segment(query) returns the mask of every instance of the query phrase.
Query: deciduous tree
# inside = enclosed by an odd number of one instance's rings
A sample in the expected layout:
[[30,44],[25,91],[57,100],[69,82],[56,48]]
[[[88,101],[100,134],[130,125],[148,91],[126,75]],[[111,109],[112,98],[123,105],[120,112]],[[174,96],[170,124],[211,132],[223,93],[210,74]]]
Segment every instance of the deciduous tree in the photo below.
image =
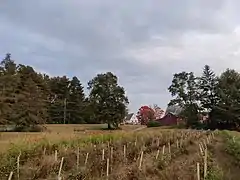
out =
[[124,88],[118,85],[118,80],[117,76],[110,72],[108,72],[104,74],[99,74],[90,81],[89,80],[88,87],[89,91],[90,89],[89,99],[90,103],[94,106],[94,113],[96,118],[100,121],[108,124],[108,128],[112,128],[112,127],[116,128],[123,120],[125,116],[128,102],[128,98],[126,97]]
[[240,74],[234,70],[228,69],[224,72],[223,72],[219,78],[219,82],[217,88],[218,103],[215,105],[210,113],[211,121],[211,128],[232,129],[234,129],[239,128],[240,124],[240,104],[239,106],[240,100]]
[[187,125],[189,126],[193,126],[198,123],[198,113],[197,115],[198,109],[198,99],[199,95],[197,83],[197,79],[194,75],[193,72],[188,73],[186,72],[182,72],[180,73],[174,74],[171,86],[168,89],[171,94],[174,98],[174,99],[170,101],[169,105],[173,105],[176,104],[182,107],[183,111],[182,115],[187,121]]
[[144,106],[140,107],[137,114],[137,118],[140,124],[143,125],[147,125],[148,122],[156,119],[155,117],[155,113],[153,109],[151,107],[147,106]]

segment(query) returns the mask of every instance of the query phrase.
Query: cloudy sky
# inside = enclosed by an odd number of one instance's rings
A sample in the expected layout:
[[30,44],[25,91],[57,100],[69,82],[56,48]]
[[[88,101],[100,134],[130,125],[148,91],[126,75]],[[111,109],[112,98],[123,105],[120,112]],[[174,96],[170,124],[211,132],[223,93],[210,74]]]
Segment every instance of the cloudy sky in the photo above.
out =
[[119,78],[120,84],[125,87],[130,101],[129,109],[134,112],[142,105],[155,103],[164,109],[170,98],[167,88],[171,83],[173,73],[185,70],[199,73],[205,64],[209,64],[218,73],[229,67],[240,71],[240,19],[240,0],[129,0],[43,0],[39,1],[27,0],[3,0],[0,4],[0,55],[1,59],[7,52],[12,53],[12,57],[19,63],[31,65],[37,70],[52,75],[77,75],[86,87],[87,82],[98,73],[113,71]]

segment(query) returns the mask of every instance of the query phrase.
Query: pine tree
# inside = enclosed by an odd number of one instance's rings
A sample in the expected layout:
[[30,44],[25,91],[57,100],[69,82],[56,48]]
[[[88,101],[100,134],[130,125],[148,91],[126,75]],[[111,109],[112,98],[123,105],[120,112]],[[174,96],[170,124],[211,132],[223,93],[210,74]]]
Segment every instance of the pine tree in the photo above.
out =
[[35,126],[39,124],[50,123],[107,123],[113,127],[117,127],[119,123],[123,120],[127,111],[126,106],[128,103],[124,88],[120,87],[117,82],[117,77],[111,73],[101,74],[99,75],[89,82],[89,88],[91,91],[89,98],[85,98],[83,87],[78,78],[74,77],[70,80],[67,76],[57,77],[49,77],[48,75],[35,72],[32,67],[20,64],[18,65],[11,59],[11,55],[7,54],[0,65],[0,124],[13,124],[22,128]]
[[210,66],[206,65],[204,67],[202,76],[199,78],[199,82],[200,98],[199,98],[201,102],[201,106],[209,112],[212,110],[213,106],[215,106],[217,102],[217,96],[216,91],[218,80],[215,74],[211,69]]
[[46,102],[44,102],[43,95],[44,94],[42,90],[39,86],[34,80],[35,79],[37,74],[36,73],[33,68],[29,66],[25,66],[20,64],[18,67],[17,75],[18,79],[18,86],[16,91],[16,102],[14,106],[13,107],[13,112],[12,117],[15,124],[20,127],[30,127],[35,126],[39,124],[45,124],[46,114]]
[[83,87],[80,82],[78,78],[74,76],[70,82],[69,93],[69,99],[68,97],[69,102],[67,104],[67,111],[69,116],[70,114],[69,122],[72,123],[83,123],[85,122],[84,117],[84,101],[85,97],[84,94]]
[[15,103],[16,99],[15,98],[15,91],[17,87],[17,82],[18,80],[16,76],[16,72],[17,68],[15,63],[11,58],[11,54],[7,54],[6,56],[1,63],[0,70],[0,124],[11,124],[12,122],[12,108]]
[[48,110],[49,112],[49,122],[54,123],[65,123],[68,121],[67,118],[69,119],[69,117],[67,113],[67,103],[69,100],[69,96],[70,90],[69,92],[70,83],[70,79],[65,76],[61,77],[56,77],[50,78],[49,83],[50,90],[51,92],[49,96],[50,96],[51,101],[50,101]]

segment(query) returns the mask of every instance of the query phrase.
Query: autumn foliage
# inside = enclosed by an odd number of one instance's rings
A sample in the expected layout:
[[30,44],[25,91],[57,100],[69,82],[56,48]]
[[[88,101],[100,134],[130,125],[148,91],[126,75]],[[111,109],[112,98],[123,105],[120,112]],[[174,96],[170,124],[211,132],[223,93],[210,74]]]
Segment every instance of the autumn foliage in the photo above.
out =
[[142,106],[139,110],[138,109],[137,118],[139,122],[141,125],[145,125],[150,121],[155,119],[155,113],[153,109],[151,107],[147,106]]

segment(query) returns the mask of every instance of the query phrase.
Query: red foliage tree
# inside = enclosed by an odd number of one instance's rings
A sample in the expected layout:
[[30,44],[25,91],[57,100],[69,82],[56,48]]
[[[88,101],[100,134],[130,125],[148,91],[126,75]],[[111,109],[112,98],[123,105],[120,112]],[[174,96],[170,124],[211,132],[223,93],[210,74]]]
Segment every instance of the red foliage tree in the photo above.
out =
[[153,109],[148,106],[142,106],[139,110],[137,114],[137,118],[139,122],[141,125],[145,125],[150,121],[155,119],[155,113]]

